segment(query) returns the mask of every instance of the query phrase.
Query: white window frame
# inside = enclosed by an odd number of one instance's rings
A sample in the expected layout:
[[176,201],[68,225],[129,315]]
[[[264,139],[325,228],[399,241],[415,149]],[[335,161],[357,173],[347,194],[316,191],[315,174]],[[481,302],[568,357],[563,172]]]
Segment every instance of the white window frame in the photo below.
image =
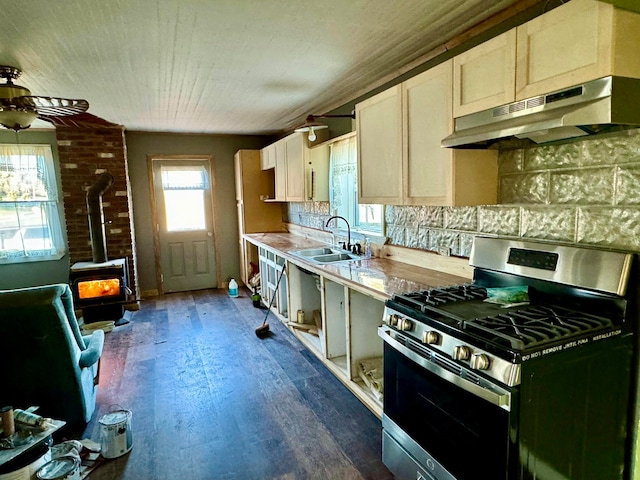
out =
[[[369,237],[383,237],[385,232],[384,211],[384,205],[367,205],[358,203],[357,158],[357,138],[354,134],[341,138],[330,144],[330,214],[344,216],[349,222],[352,231],[360,233]],[[360,218],[361,211],[366,208],[379,209],[380,221],[380,230],[368,230],[362,226]],[[345,182],[353,183],[345,188]],[[346,195],[343,190],[347,190]]]
[[[8,185],[4,190],[0,188],[0,232],[6,233],[0,237],[0,264],[20,263],[38,261],[58,260],[67,253],[62,230],[63,218],[61,211],[56,175],[51,147],[47,144],[0,144],[0,174]],[[30,192],[23,191],[17,194],[21,174],[31,179],[34,186]],[[43,229],[48,233],[48,246],[44,236],[41,245],[39,241],[29,242],[29,236]]]

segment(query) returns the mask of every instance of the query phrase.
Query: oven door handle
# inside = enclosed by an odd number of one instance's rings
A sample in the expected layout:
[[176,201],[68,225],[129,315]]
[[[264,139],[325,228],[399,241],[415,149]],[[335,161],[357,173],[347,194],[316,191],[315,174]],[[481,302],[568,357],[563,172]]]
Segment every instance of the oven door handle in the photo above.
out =
[[507,391],[496,392],[465,379],[446,369],[424,358],[404,345],[390,334],[390,329],[383,326],[378,328],[378,334],[385,342],[400,353],[444,380],[455,385],[472,394],[488,401],[492,404],[508,411],[511,409],[511,393]]

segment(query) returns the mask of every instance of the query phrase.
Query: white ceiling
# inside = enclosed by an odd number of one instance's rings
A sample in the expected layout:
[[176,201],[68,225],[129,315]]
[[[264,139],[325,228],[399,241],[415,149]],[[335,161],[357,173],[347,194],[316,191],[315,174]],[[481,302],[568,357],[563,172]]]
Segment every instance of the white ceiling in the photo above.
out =
[[[18,66],[25,73],[16,83],[30,89],[33,95],[88,99],[89,113],[138,131],[247,134],[258,134],[290,129],[311,113],[321,114],[357,98],[367,88],[460,33],[519,0],[101,0],[5,0],[0,9],[0,65]],[[51,126],[40,120],[36,126]]]

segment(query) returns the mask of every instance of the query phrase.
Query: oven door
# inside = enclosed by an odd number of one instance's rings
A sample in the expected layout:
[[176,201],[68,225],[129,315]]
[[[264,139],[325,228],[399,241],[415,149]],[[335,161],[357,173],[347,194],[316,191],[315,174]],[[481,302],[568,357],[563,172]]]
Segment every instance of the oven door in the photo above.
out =
[[[379,328],[379,334],[384,340],[384,412],[383,421],[384,435],[383,456],[387,465],[399,479],[431,478],[441,480],[476,478],[506,479],[514,471],[517,454],[515,450],[517,390],[508,390],[496,385],[404,336],[384,326]],[[408,467],[408,461],[399,469],[398,453],[402,449],[425,471]]]

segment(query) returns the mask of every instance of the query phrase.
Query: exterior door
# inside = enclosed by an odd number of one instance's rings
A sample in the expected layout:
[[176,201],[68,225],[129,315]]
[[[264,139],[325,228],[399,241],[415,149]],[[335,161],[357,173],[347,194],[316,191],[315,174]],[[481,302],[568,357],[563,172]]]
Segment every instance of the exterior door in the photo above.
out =
[[217,287],[217,277],[214,234],[213,200],[210,174],[211,168],[209,159],[174,159],[152,159],[153,185],[155,201],[157,240],[159,275],[163,293],[195,290]]

